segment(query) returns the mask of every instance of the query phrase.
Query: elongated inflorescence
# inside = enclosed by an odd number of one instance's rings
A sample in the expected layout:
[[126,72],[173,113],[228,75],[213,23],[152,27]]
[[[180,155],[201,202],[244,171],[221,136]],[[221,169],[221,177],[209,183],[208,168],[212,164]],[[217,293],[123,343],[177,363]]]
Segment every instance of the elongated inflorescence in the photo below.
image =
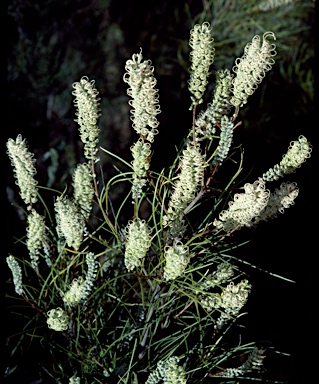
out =
[[124,75],[123,79],[129,86],[127,93],[131,98],[128,104],[132,107],[131,114],[132,125],[135,130],[140,136],[142,138],[150,142],[154,142],[154,136],[158,133],[157,128],[159,124],[156,115],[160,113],[158,91],[155,87],[158,82],[154,76],[154,68],[151,64],[151,60],[143,60],[142,52],[132,55],[132,59],[127,60],[125,67],[126,72]]
[[71,199],[66,196],[62,196],[57,198],[54,205],[56,213],[57,229],[58,235],[66,240],[68,246],[73,248],[74,250],[78,250],[84,239],[87,233],[84,217],[83,217],[75,203]]
[[98,160],[97,156],[98,148],[97,150],[98,136],[100,131],[97,125],[97,121],[100,115],[98,92],[94,86],[95,80],[90,81],[88,77],[84,76],[80,81],[73,84],[74,91],[71,93],[75,96],[74,103],[77,110],[76,114],[77,118],[75,120],[79,125],[80,136],[84,146],[84,154],[87,159],[96,161]]
[[207,21],[202,24],[196,24],[190,33],[189,45],[192,49],[190,55],[191,66],[190,69],[190,79],[188,83],[188,88],[191,94],[192,104],[190,108],[203,102],[203,97],[208,81],[208,77],[210,73],[210,67],[214,60],[215,51],[214,46],[214,40],[212,36],[212,30],[210,25]]
[[44,217],[36,212],[33,208],[28,216],[27,223],[27,246],[30,256],[31,264],[34,269],[38,266],[39,256],[43,249],[43,245],[46,239],[46,235],[45,230],[46,230],[45,221]]
[[311,156],[312,146],[304,136],[299,136],[298,140],[291,142],[287,152],[283,157],[280,163],[271,168],[265,173],[262,175],[261,179],[265,181],[272,181],[277,180],[282,177],[286,174],[290,174],[295,172],[297,168],[298,168]]
[[178,363],[181,359],[175,356],[173,356],[164,361],[160,361],[157,363],[157,367],[149,376],[145,384],[156,384],[162,381],[167,384],[186,384],[187,380],[186,377],[186,373],[182,366],[179,366]]
[[36,189],[37,181],[33,178],[36,174],[36,170],[34,165],[35,161],[33,158],[33,155],[28,149],[25,139],[23,139],[21,135],[18,135],[15,141],[12,139],[7,140],[7,152],[11,161],[13,167],[14,173],[16,179],[16,183],[20,189],[20,193],[21,197],[25,203],[28,204],[28,209],[31,209],[31,205],[38,201],[37,194],[37,187]]
[[83,164],[78,164],[73,174],[73,186],[74,190],[73,194],[74,198],[74,202],[78,205],[81,213],[86,220],[89,218],[92,209],[92,205],[94,194],[93,177],[91,167],[86,163],[81,163]]
[[252,40],[252,42],[247,44],[244,50],[244,54],[241,58],[237,58],[233,70],[236,75],[233,81],[233,96],[230,101],[235,106],[242,106],[247,103],[248,97],[253,94],[265,76],[266,72],[270,70],[275,62],[273,58],[276,54],[275,45],[268,42],[269,37],[270,38],[276,39],[274,32],[267,32],[263,34],[263,41],[261,46],[260,40],[260,36],[256,35]]
[[15,291],[18,295],[22,295],[24,293],[22,285],[22,270],[17,260],[11,255],[9,255],[6,259],[7,264],[10,269],[12,273],[14,286],[15,287]]

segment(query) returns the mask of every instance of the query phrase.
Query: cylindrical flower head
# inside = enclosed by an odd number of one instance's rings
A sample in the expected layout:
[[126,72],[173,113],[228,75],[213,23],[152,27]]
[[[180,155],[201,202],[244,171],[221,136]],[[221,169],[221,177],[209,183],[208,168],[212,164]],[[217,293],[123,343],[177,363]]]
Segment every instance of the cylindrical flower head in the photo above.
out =
[[225,309],[225,312],[234,316],[238,315],[241,309],[245,304],[247,302],[248,296],[251,290],[251,286],[247,280],[243,280],[236,285],[232,282],[225,288],[221,296],[222,300],[221,306]]
[[189,44],[192,49],[190,56],[191,63],[190,72],[190,79],[188,83],[189,84],[188,88],[192,95],[191,96],[192,104],[190,108],[203,102],[203,95],[206,89],[209,73],[210,75],[209,69],[214,60],[214,40],[212,36],[212,30],[210,25],[207,21],[202,24],[196,24],[190,33],[190,37]]
[[47,320],[48,327],[56,331],[63,331],[68,329],[69,316],[68,316],[67,312],[61,309],[62,308],[57,308],[51,310],[47,312],[48,317]]
[[98,151],[97,147],[98,137],[100,131],[97,125],[97,121],[100,116],[99,102],[100,100],[97,96],[98,92],[94,86],[94,80],[89,81],[88,77],[85,76],[81,78],[80,82],[76,82],[72,85],[74,89],[72,93],[75,97],[74,104],[77,109],[75,121],[79,124],[80,137],[84,145],[84,156],[88,159],[98,160],[96,155]]
[[267,205],[271,191],[265,189],[265,183],[261,181],[256,181],[252,184],[246,183],[244,186],[244,193],[236,194],[234,196],[234,201],[229,202],[229,207],[227,210],[223,210],[219,215],[219,220],[215,219],[214,224],[218,229],[222,229],[227,232],[229,232],[235,229],[239,229],[243,226],[250,227],[254,225],[254,220]]
[[6,259],[7,264],[11,271],[13,276],[13,282],[15,287],[15,291],[18,295],[22,295],[23,294],[22,281],[22,270],[15,258],[11,255],[9,255]]
[[291,142],[287,152],[283,157],[282,161],[278,164],[273,167],[263,174],[262,179],[265,181],[272,181],[277,180],[287,174],[295,172],[297,168],[299,168],[305,160],[311,156],[312,147],[311,145],[304,136],[300,136],[297,141],[293,141]]
[[141,53],[133,54],[131,60],[127,60],[125,67],[126,72],[124,75],[123,79],[129,86],[127,93],[132,99],[128,102],[131,107],[131,115],[132,125],[141,138],[145,139],[150,142],[154,142],[154,135],[158,133],[157,128],[159,124],[156,115],[161,112],[159,104],[158,91],[155,87],[157,83],[157,81],[153,74],[154,70],[150,60],[142,61],[143,57]]
[[288,208],[293,205],[295,200],[299,193],[299,190],[296,183],[285,182],[281,184],[279,189],[275,189],[274,193],[272,193],[270,197],[267,205],[261,212],[259,216],[255,219],[254,223],[256,224],[260,221],[266,221],[270,218],[275,218],[278,213],[284,213],[284,210]]
[[43,248],[43,243],[45,240],[45,221],[44,217],[39,214],[33,209],[28,216],[27,223],[28,224],[27,229],[27,247],[29,251],[31,260],[32,267],[35,269],[38,264],[39,255]]
[[218,146],[212,162],[213,165],[218,165],[220,166],[226,158],[230,149],[232,141],[233,135],[233,124],[230,119],[226,116],[221,117],[221,125],[220,138]]
[[14,169],[14,174],[16,179],[16,183],[19,187],[21,197],[26,204],[29,204],[28,209],[31,209],[31,204],[37,202],[37,191],[36,187],[37,183],[34,178],[36,171],[34,165],[35,161],[33,158],[33,154],[30,153],[28,149],[25,141],[20,134],[18,135],[16,141],[9,139],[7,143],[8,154],[12,165]]
[[241,58],[237,58],[233,70],[237,74],[233,81],[233,96],[231,99],[231,103],[235,106],[242,106],[247,103],[248,96],[253,94],[265,76],[265,73],[270,70],[275,62],[273,58],[276,54],[275,50],[276,46],[274,44],[270,44],[267,39],[270,37],[275,40],[276,38],[273,32],[266,32],[263,36],[263,42],[260,47],[260,36],[256,35],[252,40],[252,42],[247,44],[244,50],[244,54]]
[[86,300],[92,290],[98,269],[99,265],[99,263],[95,258],[95,257],[94,253],[90,252],[86,255],[86,261],[88,268],[86,276],[86,278],[82,287],[81,294],[81,300]]
[[196,192],[202,181],[204,170],[204,159],[200,152],[200,148],[189,143],[183,153],[181,160],[181,171],[170,200],[166,216],[164,218],[164,225],[170,225],[177,217],[179,220],[181,215],[190,202],[194,199]]
[[146,181],[147,171],[150,165],[150,157],[151,153],[150,144],[143,142],[140,138],[131,148],[133,159],[132,163],[133,169],[133,175],[132,196],[133,200],[142,196],[142,188],[146,185]]
[[81,208],[81,212],[85,219],[88,219],[92,208],[92,204],[94,196],[93,175],[90,166],[86,162],[82,164],[78,164],[74,172],[73,177],[74,199],[75,203]]
[[136,267],[140,265],[140,259],[146,256],[146,254],[151,244],[151,233],[150,229],[145,221],[138,218],[134,221],[130,221],[126,229],[127,237],[126,247],[125,251],[124,260],[126,268],[130,271]]
[[83,241],[86,231],[85,222],[83,217],[74,202],[67,197],[60,197],[56,199],[55,206],[57,226],[57,231],[59,236],[63,237],[66,241],[68,246],[78,250]]
[[190,259],[189,252],[189,248],[181,243],[177,242],[171,246],[167,246],[165,250],[165,259],[166,263],[164,269],[164,279],[167,281],[175,279],[183,274],[188,264]]

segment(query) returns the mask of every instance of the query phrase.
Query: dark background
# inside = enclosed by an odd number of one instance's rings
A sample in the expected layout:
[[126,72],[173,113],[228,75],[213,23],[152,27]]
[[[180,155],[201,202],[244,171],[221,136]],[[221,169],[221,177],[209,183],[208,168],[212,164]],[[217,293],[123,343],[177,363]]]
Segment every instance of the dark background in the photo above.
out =
[[[235,136],[236,144],[242,143],[245,150],[244,177],[250,183],[281,159],[291,141],[304,134],[314,146],[313,155],[290,180],[298,183],[300,191],[296,204],[275,220],[260,225],[257,229],[243,230],[234,237],[239,240],[251,239],[250,243],[234,254],[239,258],[254,265],[258,270],[241,263],[254,287],[247,306],[247,329],[242,336],[252,341],[268,341],[276,349],[290,354],[291,358],[274,354],[264,361],[272,378],[301,384],[316,381],[317,377],[315,366],[315,307],[318,302],[316,284],[318,251],[316,245],[318,208],[316,187],[317,163],[317,124],[314,94],[315,42],[315,23],[312,2],[299,3],[264,14],[259,12],[243,18],[238,7],[251,2],[236,2],[238,6],[214,15],[208,1],[152,1],[146,2],[77,0],[69,3],[55,0],[33,1],[10,0],[7,5],[5,41],[7,47],[6,86],[4,109],[7,121],[3,125],[2,155],[6,152],[6,141],[20,134],[25,137],[37,160],[37,179],[40,185],[46,185],[48,178],[46,171],[49,161],[40,159],[52,147],[58,151],[60,164],[53,187],[61,190],[70,180],[72,168],[81,158],[77,128],[74,122],[72,83],[85,75],[95,80],[102,99],[102,116],[99,123],[101,134],[100,145],[130,160],[129,148],[135,138],[130,125],[125,84],[122,80],[126,60],[142,46],[144,59],[152,59],[158,84],[161,108],[159,134],[153,145],[154,153],[152,164],[156,168],[169,165],[174,156],[174,150],[190,127],[191,118],[189,93],[187,89],[188,71],[188,45],[189,31],[195,21],[212,21],[215,29],[216,54],[215,69],[232,66],[235,58],[241,56],[244,45],[256,34],[261,34],[270,28],[276,33],[278,56],[275,66],[241,112],[243,123]],[[10,276],[5,260],[7,253],[15,250],[13,236],[23,236],[26,224],[8,200],[18,202],[19,198],[8,159],[3,155],[5,180],[3,192],[5,231],[1,269],[5,275],[1,282],[2,292],[6,289],[5,282]],[[111,160],[105,157],[101,161],[105,174],[111,175],[113,171]],[[262,272],[264,269],[295,281],[291,283]],[[7,336],[14,327],[7,322],[3,333]],[[32,379],[26,376],[24,383],[30,383]],[[214,87],[213,76],[209,89]]]

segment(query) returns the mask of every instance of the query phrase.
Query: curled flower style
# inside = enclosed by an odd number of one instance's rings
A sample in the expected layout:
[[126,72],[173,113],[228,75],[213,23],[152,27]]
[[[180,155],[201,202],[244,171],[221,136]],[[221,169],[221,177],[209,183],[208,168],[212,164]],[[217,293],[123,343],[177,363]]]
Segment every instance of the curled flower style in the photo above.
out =
[[7,143],[7,152],[11,161],[14,170],[14,174],[16,179],[16,183],[19,187],[20,191],[20,195],[24,202],[29,205],[27,209],[31,209],[31,204],[38,201],[37,195],[37,191],[36,187],[37,183],[34,178],[36,174],[36,170],[34,166],[35,161],[33,158],[33,154],[29,152],[25,139],[22,139],[22,135],[18,135],[15,142],[13,139],[9,139]]
[[144,258],[151,244],[151,231],[146,222],[138,218],[134,221],[130,221],[126,229],[127,239],[124,257],[125,267],[130,271],[136,267],[140,265],[140,259]]
[[15,287],[15,291],[18,295],[22,295],[24,293],[22,285],[22,270],[19,264],[15,258],[11,255],[9,255],[6,259],[7,264],[10,269],[12,273],[14,286]]
[[127,93],[132,99],[128,103],[132,107],[131,114],[132,126],[140,136],[142,138],[150,142],[154,142],[154,136],[158,133],[157,128],[159,124],[156,115],[160,113],[158,90],[155,88],[157,81],[153,74],[154,70],[150,60],[141,61],[143,60],[142,52],[132,55],[132,59],[127,60],[125,67],[126,72],[124,75],[123,79],[129,86]]
[[146,181],[147,171],[150,165],[150,154],[151,156],[150,144],[143,142],[140,138],[131,148],[133,159],[132,163],[133,171],[133,175],[132,196],[133,200],[142,196],[142,188],[146,185]]
[[78,250],[87,232],[84,219],[75,203],[67,197],[60,197],[56,199],[55,206],[57,226],[57,232],[59,236],[63,237],[66,241],[68,246],[74,248],[72,249]]
[[221,117],[221,127],[220,138],[217,149],[212,162],[213,165],[218,165],[220,166],[226,158],[230,149],[232,141],[233,135],[233,124],[230,119],[226,116]]
[[204,159],[200,152],[200,148],[189,143],[184,151],[181,160],[181,170],[179,175],[169,202],[167,213],[163,220],[164,225],[172,228],[174,233],[180,232],[173,229],[176,226],[181,227],[181,222],[184,212],[188,205],[194,198],[199,186],[200,186],[203,179],[204,167]]
[[242,226],[251,227],[254,223],[255,218],[260,215],[261,211],[267,206],[270,194],[270,191],[265,188],[264,182],[259,180],[254,182],[253,184],[246,183],[244,186],[244,193],[236,194],[234,196],[234,201],[229,202],[229,209],[222,211],[219,215],[219,220],[215,219],[214,224],[218,229],[222,229],[227,232],[237,229],[240,229]]
[[48,327],[56,331],[63,331],[68,329],[69,316],[66,311],[65,311],[60,308],[56,308],[51,310],[47,312],[48,317],[47,320]]
[[27,248],[28,248],[31,260],[31,265],[35,270],[38,265],[39,255],[43,249],[43,245],[46,239],[45,229],[46,230],[44,217],[39,214],[33,209],[28,216],[27,223]]
[[206,277],[206,278],[203,282],[202,281],[200,286],[201,290],[207,290],[211,288],[221,284],[229,280],[234,274],[234,270],[231,264],[227,262],[222,262],[224,263],[219,264],[216,271]]
[[71,307],[78,305],[82,297],[82,293],[83,289],[84,281],[82,277],[73,280],[71,284],[70,289],[65,293],[63,297],[63,302],[64,300],[65,304]]
[[278,213],[284,213],[284,209],[288,208],[294,204],[294,199],[299,195],[299,190],[296,183],[285,182],[281,184],[279,189],[275,189],[274,193],[271,194],[268,202],[266,207],[262,210],[259,216],[255,219],[254,223],[256,224],[260,221],[266,221],[271,218],[275,218]]
[[237,285],[232,282],[228,284],[226,288],[223,291],[221,295],[221,301],[220,305],[225,311],[221,314],[216,323],[215,328],[219,329],[233,317],[237,317],[243,307],[247,303],[248,296],[251,291],[252,286],[249,284],[248,280],[242,280]]
[[167,281],[175,279],[183,274],[188,264],[190,259],[189,252],[189,248],[181,243],[182,242],[177,241],[171,246],[166,246],[165,251],[165,259],[166,263],[164,269],[164,279]]
[[95,80],[89,81],[88,77],[85,76],[81,78],[80,82],[76,82],[72,85],[74,89],[72,93],[75,97],[74,104],[77,109],[75,121],[79,124],[80,128],[79,128],[81,140],[84,145],[84,156],[88,159],[98,160],[97,156],[98,148],[97,150],[98,136],[100,131],[97,125],[97,121],[100,116],[99,102],[100,100],[97,96],[98,92],[94,86]]
[[186,373],[182,366],[178,366],[180,358],[173,356],[164,361],[160,360],[157,364],[155,371],[150,374],[145,384],[156,384],[160,381],[162,381],[166,384],[186,384],[187,380],[186,379]]
[[192,49],[190,56],[191,63],[190,72],[190,79],[188,83],[188,88],[192,95],[191,97],[192,103],[190,110],[194,106],[203,102],[203,95],[206,89],[208,83],[209,69],[214,60],[215,49],[214,48],[214,40],[212,36],[212,30],[210,25],[207,21],[202,24],[196,24],[190,33],[190,37],[189,44]]
[[88,219],[92,208],[92,204],[94,196],[93,175],[90,166],[86,162],[82,164],[78,164],[73,174],[74,202],[81,208],[81,212],[85,219]]
[[244,54],[241,58],[237,58],[233,70],[236,76],[233,80],[233,96],[230,101],[235,106],[242,106],[247,103],[248,96],[253,94],[265,76],[266,72],[270,70],[275,62],[276,61],[272,58],[277,54],[275,50],[276,46],[274,44],[270,44],[267,39],[270,37],[275,40],[276,38],[273,32],[266,32],[263,36],[263,42],[260,47],[260,36],[256,35],[252,40],[252,42],[247,44],[244,50]]
[[298,140],[291,142],[287,152],[283,157],[281,162],[268,170],[267,172],[262,175],[261,179],[265,181],[272,181],[277,180],[282,177],[286,174],[290,174],[295,172],[297,168],[298,168],[311,156],[312,146],[304,136],[299,136]]

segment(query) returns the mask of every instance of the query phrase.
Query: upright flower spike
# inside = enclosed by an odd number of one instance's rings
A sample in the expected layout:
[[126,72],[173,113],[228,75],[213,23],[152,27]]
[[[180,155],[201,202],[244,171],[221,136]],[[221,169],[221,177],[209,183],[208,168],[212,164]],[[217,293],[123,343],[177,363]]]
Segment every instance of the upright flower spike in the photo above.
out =
[[45,230],[46,230],[44,217],[39,214],[33,209],[28,216],[27,223],[27,247],[29,251],[32,266],[35,270],[38,265],[39,256],[41,253],[46,237]]
[[85,280],[81,290],[81,301],[85,301],[89,295],[91,293],[99,266],[99,262],[95,259],[95,255],[91,252],[89,252],[86,256],[86,261],[88,269],[87,272]]
[[140,139],[131,147],[133,158],[132,164],[133,170],[133,175],[132,196],[133,200],[142,196],[142,188],[146,185],[146,181],[147,171],[150,165],[150,157],[151,153],[150,144]]
[[188,88],[191,94],[192,103],[190,109],[203,102],[203,96],[207,86],[210,66],[214,61],[214,55],[215,51],[214,46],[214,40],[212,36],[212,30],[210,25],[207,21],[202,24],[196,24],[190,33],[190,37],[189,44],[192,49],[190,56],[191,63],[190,72],[190,78]]
[[164,269],[164,279],[167,281],[173,280],[182,275],[184,272],[188,264],[190,259],[189,252],[189,248],[180,242],[176,242],[171,246],[167,246],[165,250],[165,259],[166,263]]
[[212,162],[213,165],[218,165],[220,166],[226,158],[230,149],[232,141],[233,135],[233,124],[230,119],[226,116],[221,117],[221,125],[220,138],[218,146],[216,150],[216,152]]
[[244,54],[241,58],[237,58],[233,70],[236,76],[233,80],[233,96],[231,99],[231,103],[235,106],[242,106],[247,103],[248,97],[253,94],[265,76],[265,73],[270,70],[275,62],[276,61],[272,58],[277,54],[275,50],[276,46],[274,44],[270,44],[267,39],[270,38],[276,39],[274,32],[266,32],[263,36],[263,41],[260,47],[260,36],[256,35],[252,40],[252,42],[247,44],[244,50]]
[[190,143],[188,143],[184,151],[181,160],[181,171],[179,175],[169,202],[167,213],[164,217],[163,224],[170,227],[170,237],[177,239],[181,237],[184,230],[183,219],[184,212],[188,205],[194,199],[196,192],[201,184],[204,172],[204,159],[200,152],[200,148]]
[[124,75],[123,79],[129,86],[127,93],[132,99],[128,103],[132,107],[131,114],[132,126],[142,139],[152,142],[154,141],[154,136],[158,133],[157,128],[159,124],[156,115],[160,113],[158,91],[155,87],[158,82],[154,76],[154,68],[151,64],[151,60],[143,60],[142,52],[132,55],[132,59],[127,60],[125,67],[126,72]]
[[75,97],[74,104],[77,109],[75,121],[79,124],[79,128],[81,140],[84,144],[84,156],[89,160],[98,161],[97,155],[98,149],[97,150],[98,136],[100,131],[97,125],[97,121],[100,116],[99,102],[100,100],[97,96],[98,92],[94,86],[94,80],[89,81],[88,77],[85,76],[81,78],[80,82],[76,82],[72,85],[74,89],[72,93]]
[[19,187],[21,197],[27,206],[28,204],[28,209],[31,209],[31,205],[37,201],[37,191],[36,187],[37,183],[34,178],[36,171],[34,165],[35,161],[33,158],[33,154],[29,152],[25,139],[22,139],[22,135],[18,135],[15,142],[13,139],[9,139],[7,143],[7,152],[11,161],[11,163],[14,169],[14,174],[16,179],[16,183]]
[[83,241],[87,231],[86,230],[85,223],[84,219],[75,203],[67,197],[60,197],[56,199],[55,206],[57,226],[57,231],[59,236],[63,237],[66,241],[68,246],[74,248],[72,249],[78,250]]
[[130,221],[126,229],[127,237],[126,247],[124,256],[124,260],[126,268],[130,271],[136,267],[140,265],[140,259],[146,256],[146,254],[151,244],[151,233],[150,229],[145,221],[138,218],[134,221]]
[[215,134],[217,125],[220,125],[222,117],[228,115],[229,112],[232,106],[230,102],[233,76],[228,69],[224,70],[220,70],[216,71],[216,84],[213,96],[212,103],[208,104],[206,111],[201,111],[195,123],[195,132],[197,136],[200,135],[212,139]]
[[89,218],[92,208],[92,204],[94,196],[93,176],[92,174],[91,167],[86,162],[82,164],[78,164],[73,174],[74,201],[78,205],[81,210],[81,212],[85,219]]
[[282,177],[286,174],[290,174],[295,172],[297,168],[299,168],[306,159],[310,158],[312,149],[311,145],[304,136],[300,136],[297,141],[293,141],[291,142],[287,152],[283,157],[281,163],[277,164],[272,168],[262,175],[261,179],[265,181],[272,181],[277,180]]
[[15,258],[11,255],[9,255],[6,259],[6,261],[12,273],[14,286],[15,286],[15,291],[18,295],[22,295],[23,293],[22,280],[22,270]]

